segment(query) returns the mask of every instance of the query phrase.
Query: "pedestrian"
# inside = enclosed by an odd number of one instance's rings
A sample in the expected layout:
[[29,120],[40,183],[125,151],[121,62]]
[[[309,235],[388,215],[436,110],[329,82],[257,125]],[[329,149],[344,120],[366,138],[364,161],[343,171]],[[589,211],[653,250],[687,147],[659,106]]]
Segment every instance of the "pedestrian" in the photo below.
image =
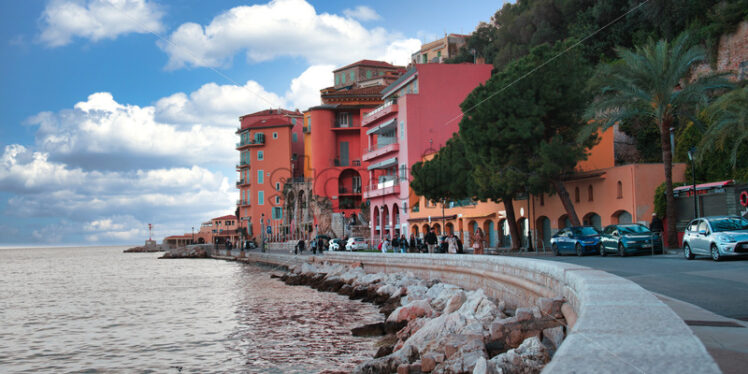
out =
[[428,253],[434,253],[436,246],[437,242],[437,238],[433,231],[429,228],[425,237],[426,238],[424,238],[428,248]]
[[295,254],[298,254],[304,251],[305,243],[303,239],[300,239],[297,244]]
[[416,252],[417,246],[417,241],[415,235],[412,233],[411,232],[409,243],[409,252]]
[[457,239],[454,235],[454,233],[450,233],[446,240],[447,244],[447,252],[451,254],[457,254],[458,252]]
[[381,249],[382,253],[387,253],[391,244],[390,243],[389,239],[385,237],[384,241],[382,242]]
[[664,232],[664,228],[662,220],[658,217],[657,213],[652,213],[652,219],[650,225],[650,231],[658,233]]
[[407,252],[408,242],[406,238],[403,233],[403,235],[401,235],[399,243],[400,243],[400,251],[401,253],[405,253]]
[[478,228],[475,232],[474,236],[473,237],[473,242],[472,247],[474,251],[474,254],[483,254],[483,245],[484,235],[481,228]]
[[311,249],[314,255],[315,253],[316,255],[317,247],[317,242],[316,240],[312,240],[311,245]]
[[318,240],[317,246],[317,250],[318,250],[320,254],[323,254],[324,249],[326,246],[325,240],[324,239],[320,237]]
[[457,249],[457,253],[459,254],[463,254],[464,253],[463,244],[461,240],[456,236]]
[[399,238],[396,233],[395,233],[391,242],[391,245],[393,249],[393,253],[395,248],[399,248]]

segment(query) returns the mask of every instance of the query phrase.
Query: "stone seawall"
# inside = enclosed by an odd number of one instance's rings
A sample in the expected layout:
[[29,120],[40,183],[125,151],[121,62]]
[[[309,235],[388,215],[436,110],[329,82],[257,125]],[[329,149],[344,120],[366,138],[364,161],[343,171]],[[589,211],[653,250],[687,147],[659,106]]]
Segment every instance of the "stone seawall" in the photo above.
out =
[[577,265],[541,260],[499,256],[398,254],[327,252],[322,257],[302,257],[255,253],[251,253],[242,261],[267,263],[279,266],[287,266],[309,259],[347,264],[361,263],[366,272],[393,272],[408,271],[425,280],[437,279],[468,289],[482,288],[486,294],[517,306],[532,305],[538,298],[564,296],[572,307],[563,311],[569,324],[567,338],[542,373],[720,373],[719,368],[699,340],[682,320],[668,307],[654,296],[633,282],[605,272]]

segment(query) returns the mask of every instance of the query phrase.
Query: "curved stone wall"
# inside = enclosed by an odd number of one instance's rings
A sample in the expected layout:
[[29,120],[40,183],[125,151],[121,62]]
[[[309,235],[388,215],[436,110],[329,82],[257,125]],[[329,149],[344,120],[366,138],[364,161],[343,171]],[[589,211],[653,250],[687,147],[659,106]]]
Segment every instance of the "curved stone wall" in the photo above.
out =
[[[486,293],[511,305],[518,306],[533,305],[538,297],[565,296],[571,307],[565,313],[570,324],[566,339],[542,373],[717,373],[721,372],[703,345],[684,322],[667,306],[650,293],[633,282],[605,272],[582,266],[551,261],[513,257],[433,254],[399,254],[326,252],[323,256],[314,257],[316,261],[328,261],[342,263],[361,263],[366,272],[410,272],[423,279],[437,279],[468,289],[482,288]],[[252,253],[243,261],[268,263],[280,266],[288,266],[310,258],[302,257]]]

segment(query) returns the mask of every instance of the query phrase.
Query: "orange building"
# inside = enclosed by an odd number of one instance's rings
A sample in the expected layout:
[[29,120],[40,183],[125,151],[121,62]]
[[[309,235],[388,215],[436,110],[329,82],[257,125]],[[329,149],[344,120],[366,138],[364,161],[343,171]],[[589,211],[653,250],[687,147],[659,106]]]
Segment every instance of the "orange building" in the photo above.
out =
[[302,130],[303,115],[298,111],[292,111],[281,109],[269,109],[240,117],[241,127],[236,133],[241,137],[236,149],[240,152],[240,161],[237,167],[239,174],[237,185],[240,191],[240,197],[237,203],[240,219],[241,240],[246,240],[260,235],[261,226],[279,226],[283,218],[282,189],[287,180],[293,177],[300,177],[303,173],[304,140]]
[[[665,180],[663,163],[650,163],[644,164],[616,161],[625,150],[620,140],[624,135],[612,128],[601,134],[601,142],[591,149],[587,160],[578,163],[575,173],[564,181],[578,217],[585,224],[600,228],[610,224],[634,222],[648,223],[654,210],[654,191]],[[485,202],[451,202],[444,210],[444,220],[448,232],[462,233],[465,240],[480,226],[486,234],[488,247],[508,247],[511,240],[502,203]],[[524,247],[531,236],[533,245],[540,250],[550,250],[550,238],[556,231],[570,225],[565,209],[557,195],[542,194],[514,201],[514,207],[521,233],[521,242]],[[411,232],[418,234],[423,233],[425,225],[442,232],[442,204],[428,204],[421,196],[419,206],[411,211],[409,222]],[[685,164],[676,162],[673,166],[673,181],[684,181]]]
[[443,63],[445,59],[452,57],[458,54],[460,48],[464,46],[469,35],[455,34],[445,34],[444,38],[439,39],[428,43],[423,44],[420,50],[412,54],[411,59],[413,64],[438,63]]

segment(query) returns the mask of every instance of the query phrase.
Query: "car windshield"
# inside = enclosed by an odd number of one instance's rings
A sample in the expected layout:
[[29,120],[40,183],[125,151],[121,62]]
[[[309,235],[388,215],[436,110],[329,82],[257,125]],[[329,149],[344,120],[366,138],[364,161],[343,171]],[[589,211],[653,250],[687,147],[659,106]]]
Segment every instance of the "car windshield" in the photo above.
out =
[[649,229],[642,225],[633,225],[629,226],[620,226],[619,229],[622,234],[632,234],[645,233],[649,233],[650,231]]
[[748,230],[748,219],[741,217],[725,217],[723,218],[710,219],[711,226],[715,232],[731,231],[740,230]]
[[591,227],[577,227],[572,229],[575,236],[592,236],[599,235],[598,231],[595,228]]

